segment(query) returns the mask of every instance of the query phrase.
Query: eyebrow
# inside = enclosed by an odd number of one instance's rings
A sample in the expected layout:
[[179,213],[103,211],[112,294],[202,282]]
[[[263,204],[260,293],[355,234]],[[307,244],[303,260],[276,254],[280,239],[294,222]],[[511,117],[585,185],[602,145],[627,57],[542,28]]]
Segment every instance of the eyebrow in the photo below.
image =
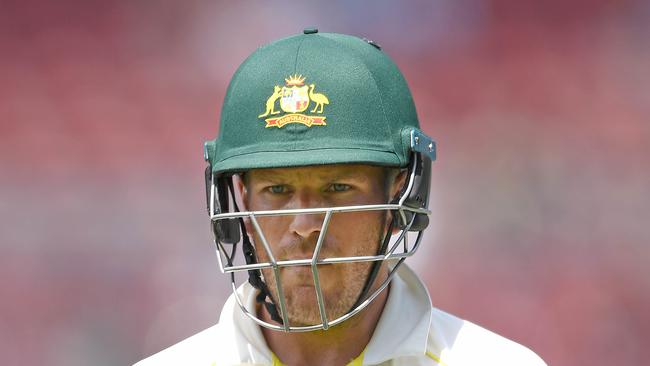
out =
[[330,178],[330,180],[352,179],[359,178],[357,179],[364,180],[364,181],[368,179],[367,175],[360,174],[358,170],[352,169],[351,170],[338,174]]
[[[351,167],[338,171],[332,175],[329,171],[325,169],[316,171],[310,174],[311,175],[321,178],[325,180],[334,181],[345,179],[357,179],[363,181],[369,180],[367,176],[359,172],[359,170]],[[265,181],[283,181],[288,177],[296,176],[292,173],[281,173],[271,170],[267,170],[265,171],[260,171],[256,172],[256,178]],[[244,178],[245,182],[250,181],[250,173],[245,173]]]

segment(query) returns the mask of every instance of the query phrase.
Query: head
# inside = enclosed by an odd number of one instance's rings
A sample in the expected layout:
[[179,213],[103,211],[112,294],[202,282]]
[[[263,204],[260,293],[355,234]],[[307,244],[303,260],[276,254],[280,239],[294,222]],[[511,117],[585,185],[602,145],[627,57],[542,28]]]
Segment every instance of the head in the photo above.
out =
[[[320,329],[342,322],[360,311],[387,286],[396,268],[417,249],[426,224],[431,161],[435,159],[435,144],[419,130],[416,112],[408,86],[394,63],[374,44],[352,36],[306,31],[304,35],[289,37],[259,48],[238,69],[229,86],[222,109],[219,136],[205,145],[208,204],[222,271],[248,273],[250,282],[260,293],[259,299],[276,323],[264,321],[240,306],[258,324],[274,329],[302,331]],[[236,248],[241,248],[247,265],[238,267],[232,263]],[[404,243],[402,251],[390,241],[393,234]],[[408,231],[417,234],[415,242],[406,242]],[[279,90],[281,97],[273,99]]]

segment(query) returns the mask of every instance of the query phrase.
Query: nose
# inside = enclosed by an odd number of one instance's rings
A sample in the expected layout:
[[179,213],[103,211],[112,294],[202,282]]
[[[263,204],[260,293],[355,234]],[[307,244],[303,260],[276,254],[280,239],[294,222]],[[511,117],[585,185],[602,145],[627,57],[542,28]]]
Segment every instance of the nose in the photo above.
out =
[[[301,214],[293,215],[292,221],[289,227],[291,232],[304,238],[318,236],[321,230],[325,215],[326,214]],[[324,207],[324,201],[318,197],[318,194],[306,191],[301,192],[296,192],[293,197],[292,208],[299,209]]]
[[324,218],[324,214],[298,214],[294,216],[290,226],[290,231],[304,238],[307,238],[316,236],[320,233]]

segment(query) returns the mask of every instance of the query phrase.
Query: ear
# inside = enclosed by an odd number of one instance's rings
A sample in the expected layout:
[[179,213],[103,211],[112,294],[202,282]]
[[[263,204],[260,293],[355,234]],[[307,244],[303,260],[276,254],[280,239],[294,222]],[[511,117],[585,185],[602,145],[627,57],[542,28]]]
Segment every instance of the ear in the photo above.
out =
[[[393,176],[389,192],[391,201],[398,199],[401,191],[403,187],[406,182],[406,179],[408,174],[408,170],[403,169]],[[396,228],[398,227],[393,227],[391,235],[397,234],[402,229]],[[397,214],[397,212],[391,212],[389,216],[391,220],[393,215]]]
[[[236,197],[232,198],[237,200],[238,204],[242,211],[248,211],[249,209],[248,192],[243,175],[234,175],[233,178],[233,184]],[[253,233],[252,229],[254,230],[248,217],[244,217],[243,219],[246,229],[248,233]]]
[[247,211],[248,209],[248,194],[246,186],[244,181],[244,177],[241,175],[236,175],[232,177],[236,196],[234,199],[238,199],[238,204],[242,210]]
[[397,199],[406,181],[407,176],[408,172],[406,169],[403,169],[398,172],[394,177],[391,186],[390,190],[390,194],[391,200]]

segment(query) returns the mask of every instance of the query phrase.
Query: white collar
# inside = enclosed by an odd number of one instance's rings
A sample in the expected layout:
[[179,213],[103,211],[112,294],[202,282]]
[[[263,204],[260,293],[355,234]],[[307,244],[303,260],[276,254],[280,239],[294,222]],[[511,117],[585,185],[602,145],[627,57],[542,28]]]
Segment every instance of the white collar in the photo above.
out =
[[[407,265],[403,264],[398,270],[391,282],[389,295],[381,316],[373,335],[364,352],[364,364],[378,364],[397,357],[423,355],[426,350],[427,338],[431,320],[431,302],[427,289],[418,277]],[[245,315],[231,295],[228,306],[224,306],[220,319],[220,324],[233,322],[232,326],[239,337],[244,337],[246,346],[238,351],[247,354],[251,362],[262,363],[271,363],[272,357],[259,326]],[[244,305],[248,311],[254,313],[256,306],[255,296],[257,291],[247,282],[240,286],[237,290]]]
[[397,357],[421,355],[425,354],[431,319],[431,301],[427,289],[418,277],[406,264],[402,264],[391,282],[389,295],[380,319],[371,339],[366,348],[364,355],[364,364],[378,364]]

